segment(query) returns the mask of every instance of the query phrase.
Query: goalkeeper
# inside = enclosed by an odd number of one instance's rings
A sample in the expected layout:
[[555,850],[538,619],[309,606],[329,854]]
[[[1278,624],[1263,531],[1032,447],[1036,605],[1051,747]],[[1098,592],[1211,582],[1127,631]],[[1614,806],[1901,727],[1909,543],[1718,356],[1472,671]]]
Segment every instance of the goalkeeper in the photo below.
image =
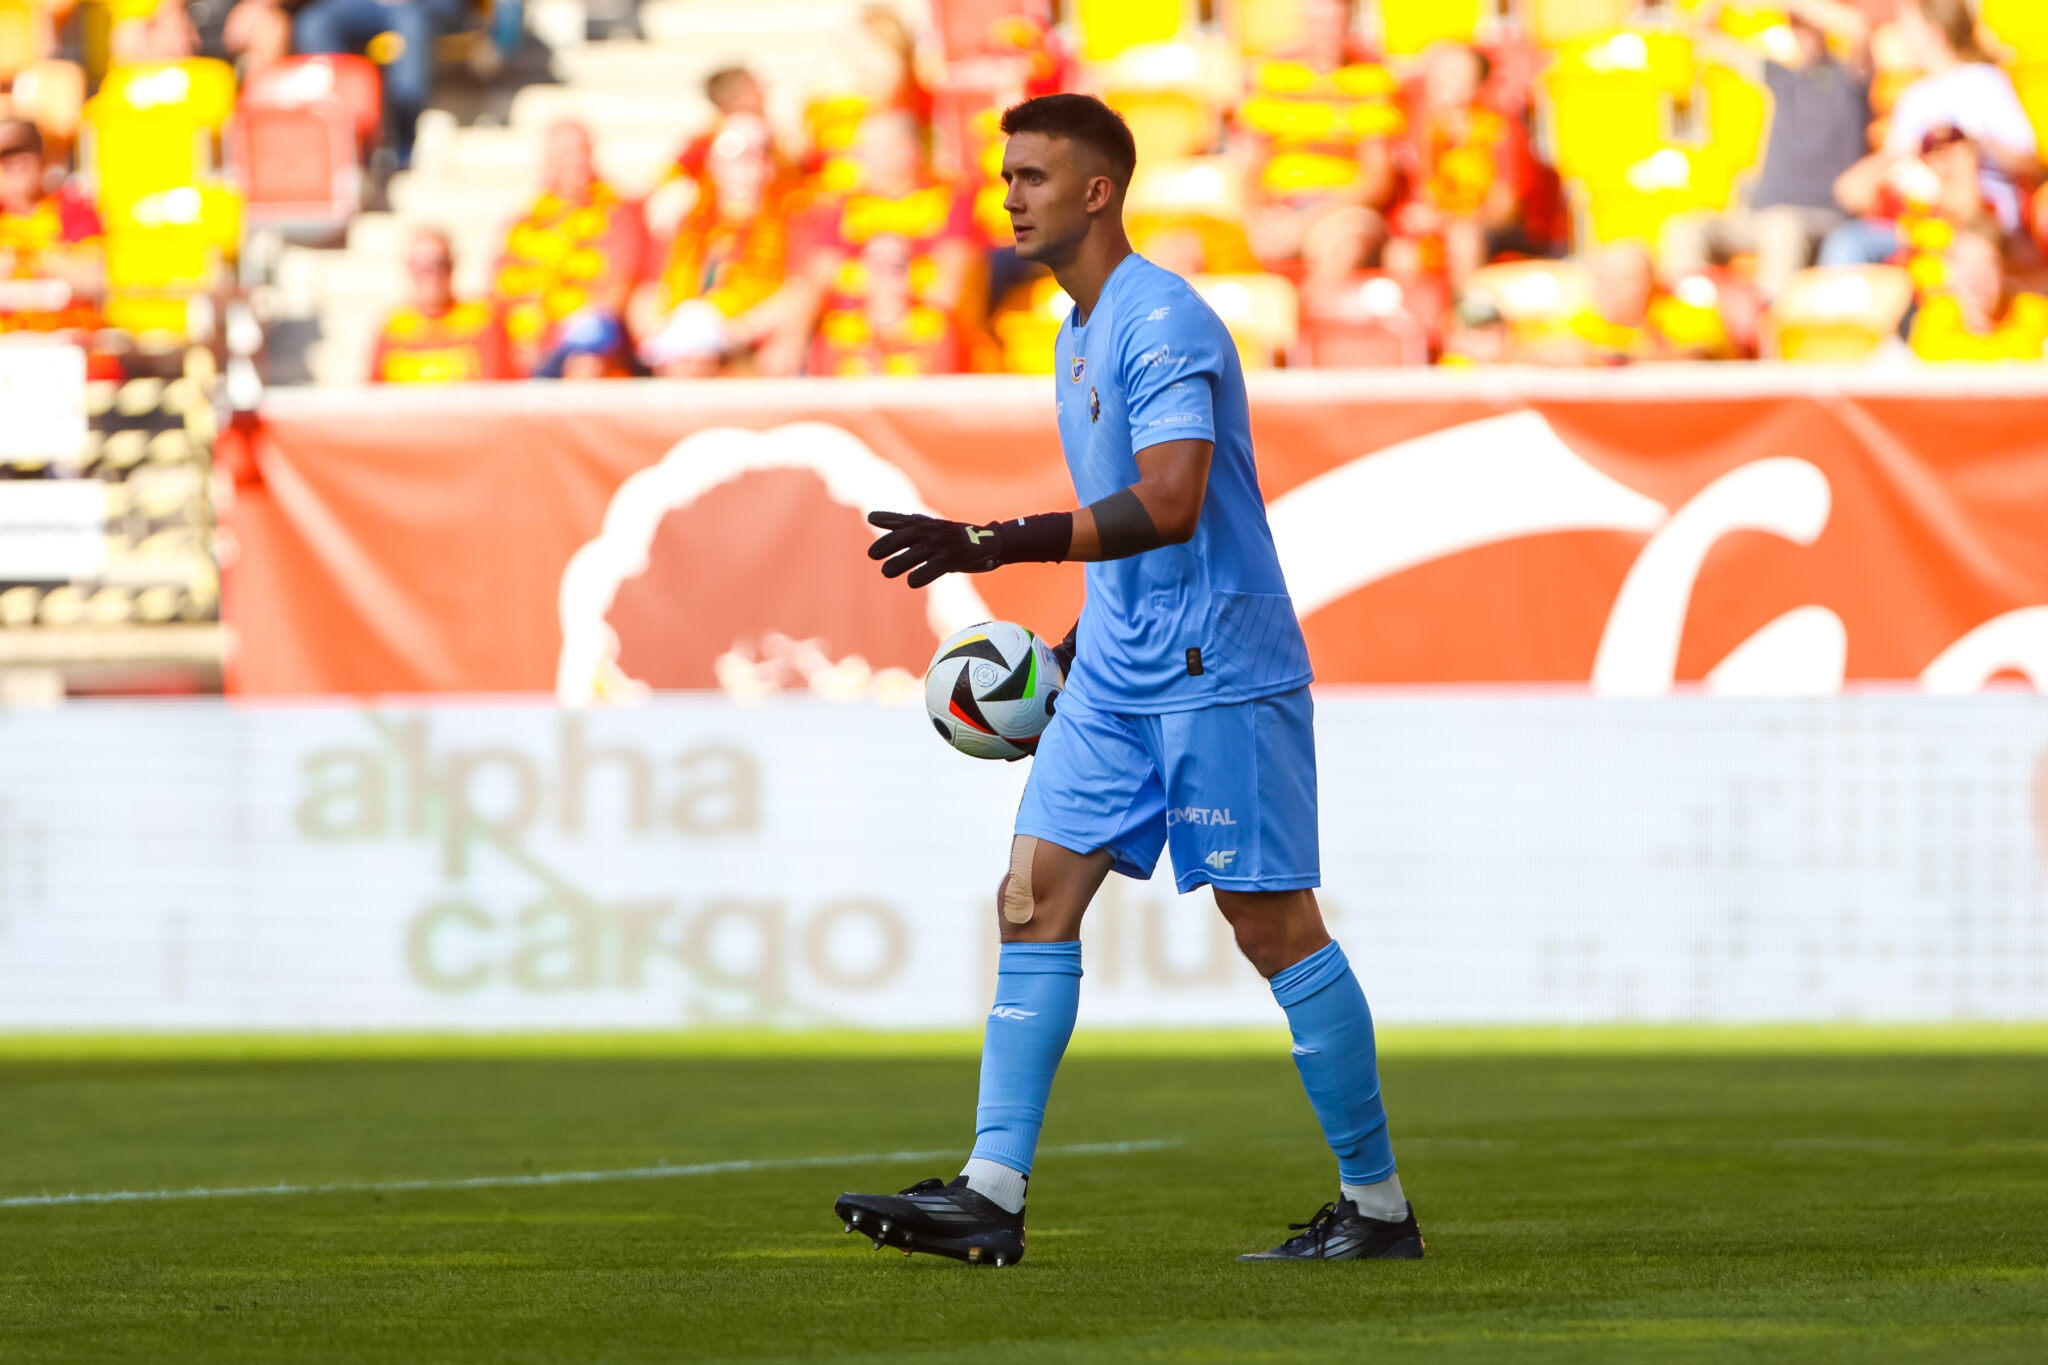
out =
[[927,1180],[897,1195],[843,1194],[835,1206],[845,1224],[883,1244],[1001,1266],[1023,1256],[1026,1188],[1052,1082],[1075,1022],[1081,966],[1080,921],[1110,871],[1145,880],[1168,848],[1181,893],[1208,883],[1242,953],[1267,980],[1292,1029],[1296,1065],[1338,1165],[1339,1194],[1279,1245],[1241,1260],[1419,1258],[1424,1243],[1394,1168],[1366,999],[1340,947],[1328,937],[1313,889],[1320,883],[1310,665],[1266,520],[1253,457],[1245,387],[1234,344],[1219,318],[1185,282],[1132,252],[1121,222],[1136,151],[1123,119],[1093,97],[1061,93],[1026,101],[1004,114],[1006,201],[1021,258],[1045,263],[1075,303],[1056,341],[1056,413],[1066,459],[1083,507],[976,527],[926,516],[880,512],[871,556],[918,588],[949,572],[981,573],[1018,561],[1087,560],[1087,595],[1065,691],[1036,751],[998,901],[1002,941],[994,1006],[987,1019],[974,1150],[957,1180]]

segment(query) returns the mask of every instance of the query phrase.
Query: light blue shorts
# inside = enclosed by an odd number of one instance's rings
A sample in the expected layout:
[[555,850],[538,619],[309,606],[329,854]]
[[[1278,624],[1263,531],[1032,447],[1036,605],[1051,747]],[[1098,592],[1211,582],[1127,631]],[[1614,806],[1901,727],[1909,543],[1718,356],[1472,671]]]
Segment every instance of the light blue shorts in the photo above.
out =
[[1310,689],[1303,688],[1255,701],[1159,715],[1123,715],[1095,711],[1067,693],[1040,741],[1016,823],[1016,834],[1041,838],[1077,852],[1111,851],[1116,871],[1142,881],[1150,878],[1163,846],[1170,848],[1179,891],[1206,884],[1233,891],[1274,891],[1313,888],[1320,884],[1316,767]]

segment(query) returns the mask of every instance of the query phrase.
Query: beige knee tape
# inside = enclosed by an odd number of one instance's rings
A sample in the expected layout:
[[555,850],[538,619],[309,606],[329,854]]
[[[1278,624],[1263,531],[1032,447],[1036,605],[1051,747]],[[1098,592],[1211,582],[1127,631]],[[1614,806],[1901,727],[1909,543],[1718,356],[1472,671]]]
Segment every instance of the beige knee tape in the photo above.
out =
[[1030,922],[1035,912],[1032,866],[1039,840],[1031,836],[1015,836],[1013,842],[1009,873],[1003,885],[1001,909],[1004,917],[1008,922],[1021,925]]

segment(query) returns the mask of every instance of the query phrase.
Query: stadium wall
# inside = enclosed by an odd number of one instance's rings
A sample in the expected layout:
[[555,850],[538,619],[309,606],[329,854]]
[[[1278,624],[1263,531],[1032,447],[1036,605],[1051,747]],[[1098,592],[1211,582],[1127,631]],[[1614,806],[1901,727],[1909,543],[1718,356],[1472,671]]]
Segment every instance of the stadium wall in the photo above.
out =
[[[904,1029],[974,1026],[990,998],[995,889],[1026,767],[968,761],[938,743],[915,702],[695,694],[588,712],[525,704],[396,706],[95,702],[0,714],[0,1027],[16,1029],[589,1029],[735,1025]],[[1958,699],[1900,693],[1794,700],[1365,692],[1323,688],[1318,703],[1326,903],[1382,1019],[1419,1021],[2048,1018],[2048,702],[2012,691]],[[1088,925],[1082,1018],[1093,1025],[1274,1025],[1278,1017],[1262,984],[1236,956],[1205,891],[1177,898],[1164,871],[1145,884],[1114,877]]]
[[[1269,515],[1322,682],[1572,684],[1602,695],[1654,695],[1691,685],[1744,694],[1828,694],[1870,682],[1967,692],[2002,671],[2048,680],[2048,375],[2035,368],[1821,371],[1736,365],[1622,372],[1271,373],[1252,377],[1253,418]],[[232,687],[248,695],[551,692],[570,705],[678,688],[850,690],[917,671],[947,629],[993,615],[1062,634],[1082,597],[1077,566],[1021,566],[911,594],[870,571],[864,510],[915,505],[976,521],[1070,504],[1050,403],[1065,379],[958,378],[920,381],[619,383],[275,394],[256,428],[224,436],[220,459],[238,476],[226,518]]]

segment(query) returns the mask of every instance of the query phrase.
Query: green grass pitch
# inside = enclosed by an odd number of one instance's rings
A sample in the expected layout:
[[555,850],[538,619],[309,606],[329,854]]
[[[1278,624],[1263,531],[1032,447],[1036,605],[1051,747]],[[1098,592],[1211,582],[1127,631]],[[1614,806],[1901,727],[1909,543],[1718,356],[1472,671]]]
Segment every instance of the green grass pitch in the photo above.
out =
[[[1271,1244],[1333,1193],[1334,1175],[1279,1037],[1079,1037],[1053,1097],[1047,1145],[1163,1144],[1046,1155],[1034,1180],[1028,1259],[1006,1272],[872,1250],[831,1215],[834,1194],[953,1172],[969,1138],[976,1071],[973,1039],[572,1038],[501,1041],[0,1039],[0,1202],[0,1274],[0,1360],[42,1361],[1300,1361],[2048,1361],[2048,1029],[1391,1032],[1382,1061],[1398,1153],[1430,1245],[1424,1262],[1239,1266],[1232,1253]],[[925,1150],[953,1156],[603,1180],[30,1205],[23,1195],[448,1180]]]

